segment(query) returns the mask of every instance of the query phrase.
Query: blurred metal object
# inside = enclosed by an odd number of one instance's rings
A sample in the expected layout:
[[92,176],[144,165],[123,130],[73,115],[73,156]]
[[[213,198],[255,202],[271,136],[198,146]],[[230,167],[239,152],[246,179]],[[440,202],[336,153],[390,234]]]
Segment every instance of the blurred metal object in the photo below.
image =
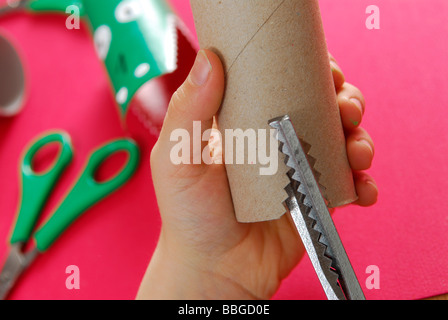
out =
[[30,0],[8,0],[6,6],[1,7],[0,10],[0,16],[4,14],[7,14],[15,11],[20,10],[26,7],[29,1]]
[[28,253],[24,254],[23,249],[24,243],[18,243],[11,246],[11,250],[0,274],[0,300],[5,300],[9,292],[18,278],[29,265],[31,264],[38,254],[38,250],[34,249]]
[[13,116],[20,112],[24,102],[25,94],[25,78],[24,69],[19,55],[9,40],[0,34],[0,116],[7,116],[5,117]]

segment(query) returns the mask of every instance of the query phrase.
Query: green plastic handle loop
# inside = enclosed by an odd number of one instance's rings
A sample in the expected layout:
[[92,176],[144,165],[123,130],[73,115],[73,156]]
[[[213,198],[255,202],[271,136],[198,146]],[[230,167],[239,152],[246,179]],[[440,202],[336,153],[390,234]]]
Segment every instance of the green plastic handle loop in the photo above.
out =
[[[72,160],[73,156],[73,150],[70,137],[66,132],[53,132],[44,135],[29,146],[23,158],[20,168],[20,173],[22,184],[22,188],[21,203],[13,233],[10,240],[11,244],[18,243],[24,243],[28,241],[47,198],[54,187],[59,177]],[[34,171],[32,167],[32,160],[38,151],[52,143],[57,143],[61,146],[59,154],[53,166],[44,172],[39,174]]]
[[83,15],[83,9],[82,0],[30,0],[27,5],[28,10],[38,12],[59,12],[66,13],[68,7],[73,5],[77,6],[81,15]]
[[[111,142],[93,153],[88,161],[86,166],[77,182],[53,215],[50,218],[35,234],[36,248],[41,252],[46,251],[61,234],[79,217],[87,210],[95,204],[116,190],[128,181],[134,173],[138,165],[140,157],[139,149],[134,141],[127,139]],[[101,164],[112,155],[122,151],[128,152],[128,159],[122,170],[113,178],[105,182],[97,182],[95,179],[95,173]]]

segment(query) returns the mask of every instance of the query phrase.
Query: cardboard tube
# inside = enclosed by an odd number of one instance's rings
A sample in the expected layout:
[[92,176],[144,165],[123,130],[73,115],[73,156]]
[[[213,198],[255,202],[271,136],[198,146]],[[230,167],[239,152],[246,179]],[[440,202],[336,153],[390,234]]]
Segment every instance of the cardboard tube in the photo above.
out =
[[11,42],[4,36],[0,35],[0,116],[10,117],[19,113],[23,106],[25,98],[25,77],[24,68],[22,64],[21,59],[18,53]]
[[[314,0],[191,0],[200,46],[214,50],[221,58],[225,66],[227,87],[223,104],[218,117],[219,128],[221,133],[228,129],[270,129],[267,123],[270,119],[288,114],[292,121],[300,138],[311,145],[310,153],[317,161],[314,167],[321,175],[319,182],[326,188],[325,195],[331,208],[350,203],[357,199],[351,170],[348,162],[344,136],[328,55],[318,2]],[[286,175],[287,168],[280,162],[278,172],[272,176],[260,176],[259,171],[261,164],[238,165],[225,163],[237,218],[241,222],[253,222],[277,219],[284,214],[283,201],[287,198],[284,189],[288,182]]]

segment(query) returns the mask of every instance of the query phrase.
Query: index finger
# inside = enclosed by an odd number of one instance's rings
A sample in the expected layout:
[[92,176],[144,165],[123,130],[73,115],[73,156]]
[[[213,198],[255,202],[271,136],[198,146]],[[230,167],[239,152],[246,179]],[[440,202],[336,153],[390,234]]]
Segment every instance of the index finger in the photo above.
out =
[[344,85],[345,81],[345,77],[335,58],[329,52],[329,57],[330,65],[332,72],[334,82],[336,90],[337,92]]

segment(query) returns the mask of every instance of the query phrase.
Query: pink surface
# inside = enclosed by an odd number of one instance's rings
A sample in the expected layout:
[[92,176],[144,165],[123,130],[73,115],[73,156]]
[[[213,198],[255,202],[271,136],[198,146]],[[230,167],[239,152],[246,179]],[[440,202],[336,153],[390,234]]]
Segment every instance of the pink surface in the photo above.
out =
[[[447,170],[448,138],[446,133],[448,96],[445,89],[448,85],[447,41],[448,25],[444,22],[448,12],[448,3],[444,0],[421,1],[415,0],[337,0],[320,0],[330,52],[337,58],[349,81],[362,89],[367,101],[367,111],[363,125],[370,132],[376,143],[376,157],[371,172],[380,187],[379,203],[371,208],[346,207],[335,214],[335,222],[365,293],[368,299],[416,299],[448,292],[446,265],[448,261],[448,215],[444,206],[445,192],[448,188]],[[59,128],[67,130],[72,136],[76,150],[76,158],[52,196],[45,212],[49,212],[64,194],[80,171],[87,155],[92,149],[111,139],[127,135],[120,125],[106,77],[96,56],[86,29],[68,31],[63,16],[33,16],[20,14],[0,21],[0,32],[11,37],[24,57],[28,80],[28,100],[22,113],[13,119],[0,119],[0,240],[0,260],[6,253],[6,243],[17,206],[18,196],[18,180],[17,163],[23,148],[34,136],[49,129]],[[115,194],[91,209],[70,228],[45,255],[41,256],[19,282],[10,297],[14,299],[130,299],[134,297],[156,243],[160,226],[160,221],[149,168],[149,154],[155,140],[134,120],[133,133],[142,147],[142,163],[135,177]],[[318,299],[326,298],[306,257],[285,281],[275,297],[279,299]],[[366,6],[376,4],[381,9],[381,30],[366,30]],[[67,290],[65,268],[70,265],[78,265],[81,277],[81,290]],[[380,268],[380,290],[369,290],[365,288],[366,268],[374,264]],[[192,28],[192,19],[188,1],[173,0],[179,13]]]

